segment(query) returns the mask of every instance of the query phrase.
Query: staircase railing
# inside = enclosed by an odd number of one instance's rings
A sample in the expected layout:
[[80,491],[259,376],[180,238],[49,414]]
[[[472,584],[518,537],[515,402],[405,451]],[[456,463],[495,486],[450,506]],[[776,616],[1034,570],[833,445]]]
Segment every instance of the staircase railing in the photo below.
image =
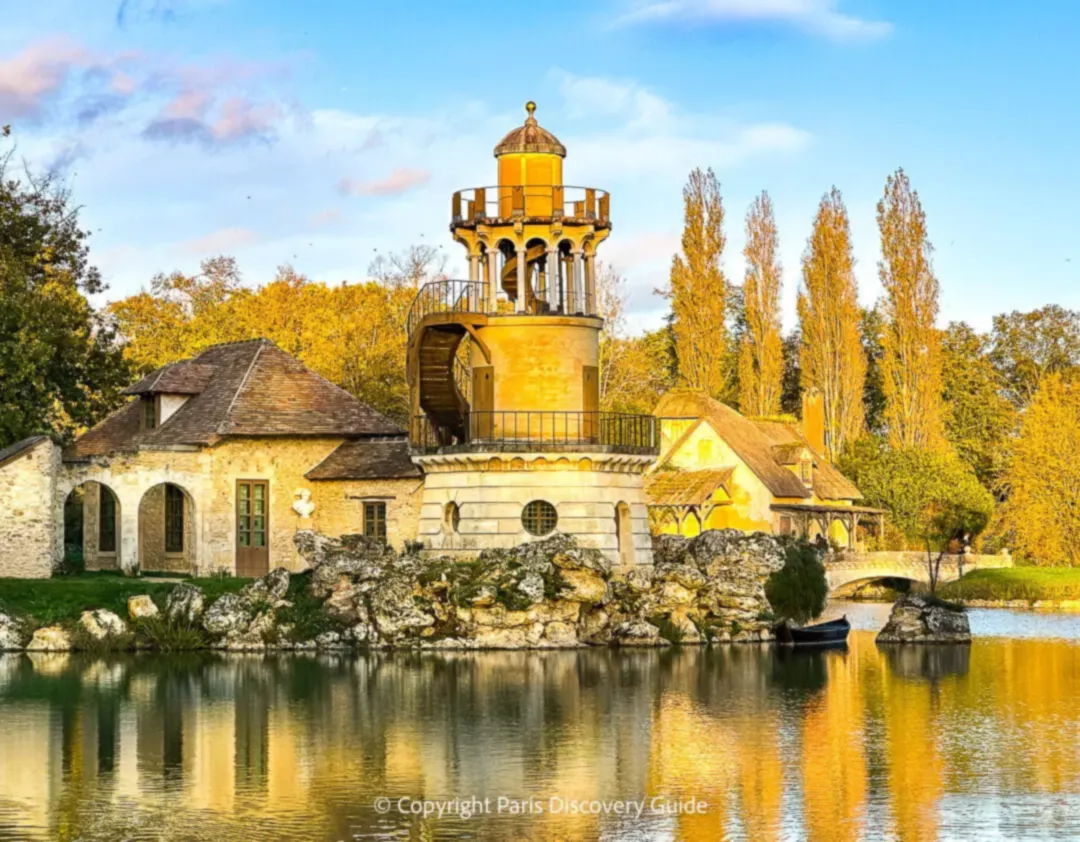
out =
[[449,280],[427,282],[419,291],[410,308],[406,325],[407,331],[410,336],[423,319],[434,313],[448,313],[485,312],[487,283],[483,281]]

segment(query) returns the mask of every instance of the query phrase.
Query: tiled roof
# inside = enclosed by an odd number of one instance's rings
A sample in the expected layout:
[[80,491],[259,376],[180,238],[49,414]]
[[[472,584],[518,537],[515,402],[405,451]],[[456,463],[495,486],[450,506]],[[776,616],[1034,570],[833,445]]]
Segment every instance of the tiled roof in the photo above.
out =
[[832,499],[849,500],[860,499],[862,495],[858,488],[838,470],[822,455],[817,453],[808,443],[797,424],[782,421],[755,418],[752,422],[764,436],[778,447],[805,446],[812,455],[814,464],[813,477],[813,491],[822,500]]
[[697,390],[671,390],[662,397],[653,414],[659,418],[704,418],[720,436],[776,497],[808,498],[812,495],[795,474],[777,462],[772,451],[773,443],[749,420],[735,410]]
[[308,480],[342,480],[416,478],[423,476],[421,470],[410,460],[407,440],[403,438],[358,440],[345,442],[334,451],[321,463],[305,475]]
[[773,445],[772,450],[775,460],[780,464],[785,466],[798,464],[803,451],[807,449],[802,442],[792,442],[792,443]]
[[672,506],[703,505],[709,500],[718,488],[722,486],[730,493],[728,485],[734,469],[730,467],[716,470],[682,471],[661,471],[645,475],[645,489],[648,505],[668,505]]
[[123,394],[134,395],[161,393],[170,394],[192,395],[201,393],[212,378],[215,370],[213,366],[185,361],[165,366],[149,374],[137,383],[125,390]]
[[[134,400],[78,439],[64,456],[71,460],[147,447],[196,446],[210,444],[223,436],[322,436],[357,437],[401,434],[403,430],[344,390],[317,375],[268,340],[260,339],[213,346],[177,368],[192,366],[192,374],[161,374],[190,382],[210,370],[211,374],[200,391],[189,399],[160,427],[146,432],[140,428],[139,402]],[[152,385],[148,391],[161,391]]]
[[36,435],[21,440],[0,450],[0,467],[16,458],[48,437],[41,435]]

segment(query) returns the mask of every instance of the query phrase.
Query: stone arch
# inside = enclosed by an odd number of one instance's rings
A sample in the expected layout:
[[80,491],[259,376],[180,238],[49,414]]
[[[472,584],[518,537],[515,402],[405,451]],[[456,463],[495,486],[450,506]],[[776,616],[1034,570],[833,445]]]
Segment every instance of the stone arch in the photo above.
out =
[[143,493],[138,510],[138,564],[141,571],[194,573],[197,568],[196,515],[194,497],[185,487],[171,481],[154,484]]
[[64,562],[90,570],[106,570],[121,569],[120,556],[122,533],[121,502],[119,496],[108,484],[95,480],[85,480],[73,486],[65,495],[62,509],[63,517],[63,544]]
[[907,587],[917,584],[927,584],[928,580],[924,580],[908,576],[884,575],[873,575],[865,577],[849,579],[835,585],[830,580],[829,585],[829,597],[840,598],[853,596],[858,590],[871,585],[879,585],[897,590],[903,589],[896,586],[901,583]]

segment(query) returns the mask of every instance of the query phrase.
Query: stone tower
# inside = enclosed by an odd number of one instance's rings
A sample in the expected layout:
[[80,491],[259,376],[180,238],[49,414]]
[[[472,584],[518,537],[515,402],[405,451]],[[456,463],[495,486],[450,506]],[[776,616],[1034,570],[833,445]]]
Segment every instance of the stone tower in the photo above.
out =
[[410,435],[413,460],[425,471],[419,538],[430,551],[464,556],[558,533],[573,535],[583,545],[601,549],[619,566],[650,564],[652,555],[642,475],[659,451],[654,417],[601,412],[599,406],[599,337],[603,322],[597,314],[595,259],[598,246],[611,231],[609,195],[601,189],[565,186],[561,177],[566,148],[537,122],[531,101],[526,121],[497,144],[498,185],[461,190],[453,195],[451,233],[467,251],[470,279],[434,281],[420,289],[409,314],[408,371],[413,411]]

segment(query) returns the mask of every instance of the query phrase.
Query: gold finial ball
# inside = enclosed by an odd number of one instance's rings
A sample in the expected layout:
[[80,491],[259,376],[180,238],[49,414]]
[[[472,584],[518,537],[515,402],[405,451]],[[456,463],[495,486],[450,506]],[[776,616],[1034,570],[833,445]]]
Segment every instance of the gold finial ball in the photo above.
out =
[[537,106],[535,102],[530,100],[526,103],[525,107],[529,117],[533,117],[535,111]]

